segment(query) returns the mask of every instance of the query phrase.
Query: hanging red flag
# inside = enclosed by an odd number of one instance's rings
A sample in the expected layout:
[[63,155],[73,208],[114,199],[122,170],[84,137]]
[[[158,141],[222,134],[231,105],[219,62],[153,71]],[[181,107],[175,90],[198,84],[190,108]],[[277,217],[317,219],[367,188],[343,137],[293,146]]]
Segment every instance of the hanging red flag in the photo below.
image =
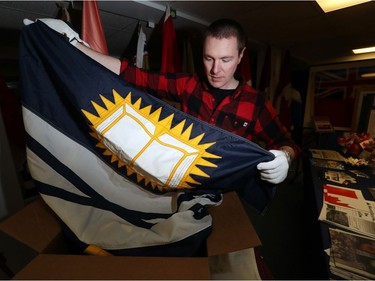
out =
[[92,1],[83,1],[82,24],[82,39],[89,44],[92,49],[103,54],[108,55],[108,51],[101,19],[98,7],[96,0]]
[[176,36],[172,17],[171,16],[170,7],[168,4],[165,14],[165,18],[163,26],[162,37],[162,49],[161,68],[161,72],[181,72],[181,64],[176,41]]

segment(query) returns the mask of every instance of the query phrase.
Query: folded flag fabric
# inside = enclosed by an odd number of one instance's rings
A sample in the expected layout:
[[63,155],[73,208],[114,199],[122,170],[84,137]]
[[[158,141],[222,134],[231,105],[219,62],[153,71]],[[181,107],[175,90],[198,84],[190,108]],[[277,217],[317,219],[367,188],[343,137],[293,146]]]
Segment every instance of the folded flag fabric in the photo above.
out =
[[20,64],[24,123],[27,134],[27,156],[29,168],[43,198],[56,213],[66,227],[66,232],[82,247],[92,244],[116,254],[135,255],[160,255],[177,256],[196,255],[202,248],[211,228],[211,218],[207,211],[207,206],[220,204],[223,192],[235,190],[244,195],[246,200],[260,211],[264,210],[272,196],[273,188],[262,185],[255,167],[260,162],[273,160],[272,154],[253,143],[196,119],[137,89],[72,46],[64,37],[41,22],[24,27],[20,42]]

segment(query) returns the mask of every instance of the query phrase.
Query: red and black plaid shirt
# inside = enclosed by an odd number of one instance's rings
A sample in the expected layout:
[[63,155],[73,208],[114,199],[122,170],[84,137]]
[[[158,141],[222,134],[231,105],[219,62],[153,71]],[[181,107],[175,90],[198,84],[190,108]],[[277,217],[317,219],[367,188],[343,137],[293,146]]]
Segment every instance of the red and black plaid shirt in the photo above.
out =
[[257,91],[246,84],[242,84],[238,86],[233,95],[228,96],[218,103],[214,96],[210,91],[208,84],[201,79],[196,75],[182,74],[178,73],[174,74],[170,73],[165,74],[148,72],[142,70],[131,65],[124,59],[121,64],[120,75],[128,82],[135,85],[136,87],[161,99],[166,99],[179,102],[181,105],[181,110],[204,121],[264,146],[267,149],[276,149],[284,145],[292,147],[298,155],[299,149],[295,144],[287,135],[287,131],[278,120],[276,112],[271,104],[265,97],[265,95]]

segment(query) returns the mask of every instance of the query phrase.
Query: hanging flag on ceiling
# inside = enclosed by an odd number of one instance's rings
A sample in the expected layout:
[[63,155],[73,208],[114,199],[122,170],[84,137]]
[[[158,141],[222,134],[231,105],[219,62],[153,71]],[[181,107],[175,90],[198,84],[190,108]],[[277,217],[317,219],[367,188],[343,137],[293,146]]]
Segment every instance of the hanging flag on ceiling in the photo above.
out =
[[[59,9],[58,13],[56,17],[56,19],[59,19],[69,23],[72,24],[70,14],[68,10],[61,2],[57,2],[56,4]],[[69,2],[69,8],[71,4]]]
[[149,68],[148,56],[147,45],[147,39],[140,22],[139,21],[136,27],[127,46],[122,55],[122,57],[138,67],[138,68],[142,68],[148,70]]
[[[136,57],[136,66],[139,68],[144,68],[144,61],[147,56],[145,56],[146,48],[146,35],[143,31],[143,29],[141,25],[139,23],[138,34],[137,48]],[[148,65],[148,63],[145,64]]]
[[174,27],[173,20],[171,16],[171,10],[169,5],[167,5],[163,26],[162,35],[162,51],[161,68],[161,72],[181,72],[181,62],[176,40],[176,35]]
[[108,50],[106,41],[99,10],[98,5],[96,0],[91,0],[89,1],[83,1],[82,20],[82,39],[89,44],[92,49],[103,54],[108,55]]
[[122,59],[124,59],[128,60],[131,64],[135,65],[136,61],[136,58],[137,50],[139,35],[138,37],[140,23],[138,22],[128,43],[125,49],[122,54]]

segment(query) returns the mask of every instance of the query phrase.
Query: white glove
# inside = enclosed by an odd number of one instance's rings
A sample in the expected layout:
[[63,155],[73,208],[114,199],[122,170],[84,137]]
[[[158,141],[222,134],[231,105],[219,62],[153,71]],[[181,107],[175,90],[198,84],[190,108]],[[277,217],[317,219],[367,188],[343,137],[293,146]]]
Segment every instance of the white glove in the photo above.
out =
[[[79,42],[83,44],[88,47],[90,47],[89,45],[80,38],[79,34],[72,29],[68,24],[61,20],[57,19],[48,18],[44,18],[42,19],[36,19],[36,21],[41,21],[47,25],[49,27],[57,32],[62,34],[68,37],[69,41],[72,45],[76,46],[77,42]],[[33,23],[35,22],[28,19],[24,19],[23,21],[24,25],[28,25]]]
[[289,165],[290,165],[289,161],[285,152],[281,150],[271,150],[269,151],[275,155],[275,157],[272,161],[259,163],[256,168],[260,171],[261,179],[269,182],[273,184],[278,184],[284,181],[286,178],[288,174]]

